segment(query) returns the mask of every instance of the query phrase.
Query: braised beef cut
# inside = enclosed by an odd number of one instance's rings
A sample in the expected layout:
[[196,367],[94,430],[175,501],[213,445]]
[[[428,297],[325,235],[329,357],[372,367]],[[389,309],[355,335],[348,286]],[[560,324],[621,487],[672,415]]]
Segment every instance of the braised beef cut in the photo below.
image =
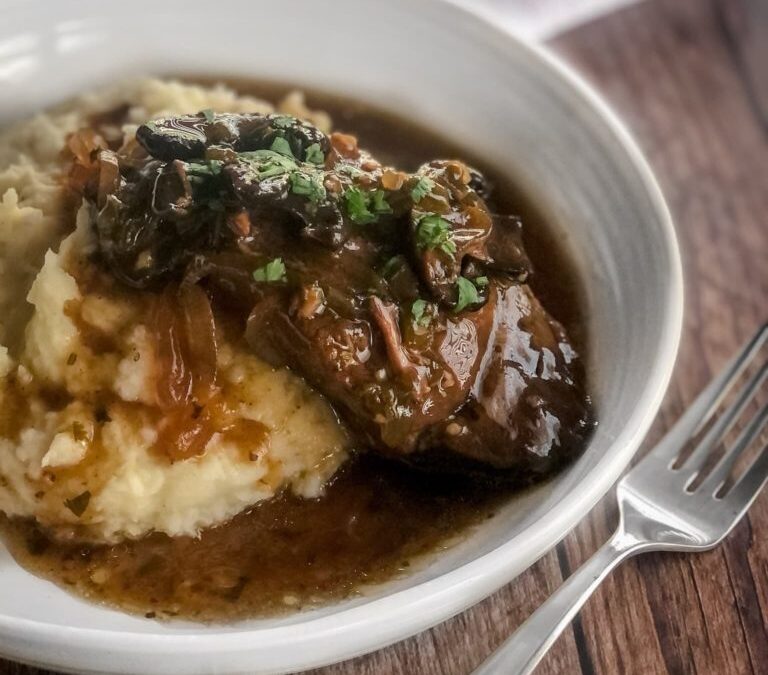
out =
[[519,218],[491,213],[487,203],[492,187],[479,172],[457,160],[431,161],[412,174],[382,165],[347,134],[329,134],[289,116],[205,113],[158,120],[138,128],[137,141],[113,150],[95,138],[92,156],[80,165],[83,192],[94,204],[99,262],[124,284],[154,292],[173,284],[202,286],[217,305],[239,314],[251,349],[273,365],[291,367],[329,398],[365,447],[424,468],[469,472],[491,470],[523,481],[541,474],[579,450],[593,425],[583,381],[583,367],[562,326],[548,314],[525,282],[532,270],[524,252]]

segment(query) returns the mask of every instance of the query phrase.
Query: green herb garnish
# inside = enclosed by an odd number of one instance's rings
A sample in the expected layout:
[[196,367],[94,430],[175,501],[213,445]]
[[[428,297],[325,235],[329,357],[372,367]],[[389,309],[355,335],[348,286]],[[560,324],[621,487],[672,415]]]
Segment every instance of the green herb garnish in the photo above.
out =
[[395,272],[404,264],[405,260],[402,255],[397,255],[392,257],[385,263],[381,269],[381,276],[388,278],[394,275]]
[[222,163],[220,160],[208,160],[201,162],[187,162],[184,167],[189,178],[193,179],[197,178],[202,179],[220,175],[221,171]]
[[344,192],[344,197],[346,209],[349,216],[354,223],[363,225],[372,223],[376,221],[378,217],[369,210],[367,197],[358,187],[350,187]]
[[270,147],[270,150],[281,155],[291,158],[294,158],[294,155],[289,143],[285,138],[278,136],[274,140]]
[[429,303],[422,299],[418,299],[411,305],[411,313],[415,324],[420,327],[425,328],[431,323],[432,317],[432,312],[426,310],[431,310]]
[[410,194],[413,201],[417,203],[433,190],[436,184],[433,180],[425,176],[421,176],[411,189]]
[[291,191],[295,194],[307,196],[311,202],[316,204],[325,199],[326,195],[326,190],[320,181],[318,177],[312,176],[297,171],[290,174]]
[[381,214],[392,214],[392,208],[386,198],[386,192],[381,189],[377,189],[371,196],[369,201],[370,207],[374,213]]
[[91,498],[91,494],[88,490],[79,495],[64,502],[65,506],[78,518],[82,516],[89,504]]
[[260,150],[239,153],[239,157],[249,162],[256,171],[257,177],[260,180],[284,174],[297,169],[297,165],[295,158],[287,156],[271,150],[262,149]]
[[284,115],[277,115],[271,118],[271,123],[274,127],[284,129],[289,127],[293,125],[296,120],[297,119],[290,116]]
[[458,299],[453,311],[456,313],[460,312],[469,306],[481,302],[481,298],[475,285],[467,277],[460,276],[457,281]]
[[210,108],[206,108],[200,112],[208,123],[213,123],[215,119],[214,111]]
[[366,173],[360,169],[352,164],[346,163],[338,163],[333,169],[338,173],[345,174],[353,178],[358,177]]
[[275,258],[263,266],[254,270],[253,275],[252,274],[254,280],[260,282],[283,282],[287,280],[285,266],[281,258]]
[[306,162],[318,165],[324,165],[325,161],[325,156],[321,148],[319,143],[313,143],[306,148],[305,159]]
[[449,222],[437,214],[429,214],[422,217],[418,222],[416,230],[416,242],[418,247],[422,249],[433,249],[438,248],[448,254],[452,255],[456,253],[456,245],[452,238],[452,228]]
[[474,279],[474,285],[479,288],[482,288],[488,285],[489,281],[488,277],[486,276],[479,276]]

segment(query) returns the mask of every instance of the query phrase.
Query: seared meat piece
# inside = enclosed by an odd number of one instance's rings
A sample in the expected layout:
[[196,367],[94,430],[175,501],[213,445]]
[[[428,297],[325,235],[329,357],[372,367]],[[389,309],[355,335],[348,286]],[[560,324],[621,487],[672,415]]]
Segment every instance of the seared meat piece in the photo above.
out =
[[390,456],[404,456],[413,452],[424,429],[449,416],[466,401],[481,364],[493,318],[493,309],[490,303],[470,317],[436,316],[430,329],[423,333],[408,321],[402,329],[398,308],[373,295],[369,299],[368,311],[358,318],[344,316],[329,306],[307,318],[273,296],[254,307],[248,320],[247,339],[258,354],[276,365],[287,365],[301,373],[318,389],[334,401],[349,423],[365,440],[367,444]]
[[247,336],[254,349],[276,365],[290,365],[332,400],[368,446],[421,467],[479,471],[483,466],[513,472],[520,478],[543,473],[578,450],[592,426],[586,397],[579,381],[579,364],[562,327],[548,315],[527,286],[491,284],[488,302],[478,310],[458,317],[439,311],[425,333],[409,322],[401,331],[396,307],[373,296],[368,319],[347,319],[328,308],[307,318],[286,308],[286,303],[271,299],[255,306],[249,319]]
[[494,287],[494,319],[485,353],[487,358],[473,384],[467,401],[454,415],[433,425],[420,437],[417,450],[411,457],[418,464],[445,463],[461,458],[460,464],[468,469],[489,465],[501,470],[514,470],[535,476],[543,474],[578,451],[592,427],[591,416],[581,382],[580,365],[562,326],[548,315],[526,284]]
[[312,126],[284,116],[199,114],[155,121],[138,129],[139,144],[85,158],[75,174],[99,212],[95,222],[101,262],[119,279],[135,287],[174,285],[205,287],[215,307],[227,307],[240,317],[251,349],[271,364],[293,368],[332,401],[364,446],[419,467],[476,472],[488,469],[521,480],[536,476],[576,452],[591,429],[591,415],[580,362],[562,327],[546,312],[525,283],[531,269],[523,248],[519,218],[492,214],[487,205],[491,187],[480,173],[458,161],[431,161],[412,175],[380,164],[345,133],[326,136]]

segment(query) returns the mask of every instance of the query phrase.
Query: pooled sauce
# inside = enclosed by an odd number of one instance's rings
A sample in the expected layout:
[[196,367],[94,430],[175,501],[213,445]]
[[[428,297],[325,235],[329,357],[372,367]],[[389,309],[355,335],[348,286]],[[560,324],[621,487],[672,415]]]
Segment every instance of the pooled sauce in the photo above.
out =
[[4,523],[11,550],[27,569],[72,589],[91,600],[107,603],[128,611],[159,618],[177,617],[207,621],[229,621],[305,608],[352,594],[361,584],[385,580],[407,572],[414,557],[437,549],[458,531],[490,514],[502,495],[452,481],[440,481],[403,471],[402,467],[366,456],[345,467],[322,499],[305,500],[284,494],[232,519],[228,524],[204,531],[199,539],[154,534],[142,540],[107,546],[53,544],[28,523]]
[[[111,546],[53,542],[31,522],[0,519],[10,550],[24,567],[89,599],[152,618],[181,618],[205,621],[227,621],[278,614],[350,596],[367,585],[405,575],[421,556],[443,549],[459,534],[489,517],[515,490],[514,486],[481,484],[469,480],[420,473],[369,455],[360,455],[342,469],[319,500],[303,500],[287,494],[259,505],[195,539],[157,534]],[[497,212],[521,215],[524,225],[524,243],[535,270],[531,285],[549,312],[564,324],[581,355],[586,357],[585,330],[580,284],[558,235],[518,192],[482,162],[474,162],[496,185],[494,203]],[[352,102],[314,94],[307,97],[310,106],[330,111],[336,129],[358,135],[360,144],[382,160],[409,170],[434,157],[473,158],[465,151],[408,122]],[[286,89],[235,82],[236,89],[274,99]]]

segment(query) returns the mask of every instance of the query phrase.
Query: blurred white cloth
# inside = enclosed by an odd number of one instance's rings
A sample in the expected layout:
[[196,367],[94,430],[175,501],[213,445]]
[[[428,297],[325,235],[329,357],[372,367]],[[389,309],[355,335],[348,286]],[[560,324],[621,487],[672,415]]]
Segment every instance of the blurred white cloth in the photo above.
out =
[[536,40],[545,40],[559,33],[640,0],[451,0],[486,16],[491,17],[523,36]]

